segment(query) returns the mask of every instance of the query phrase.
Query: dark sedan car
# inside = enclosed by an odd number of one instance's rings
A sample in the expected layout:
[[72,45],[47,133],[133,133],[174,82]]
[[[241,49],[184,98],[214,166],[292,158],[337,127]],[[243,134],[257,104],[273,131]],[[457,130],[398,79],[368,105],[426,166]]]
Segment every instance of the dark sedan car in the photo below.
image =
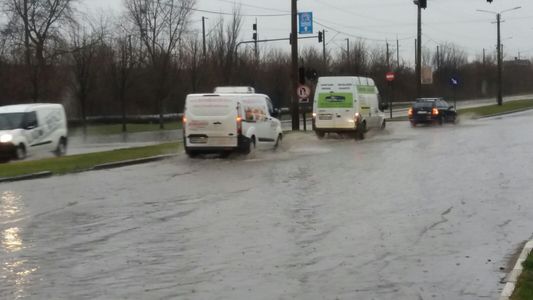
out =
[[457,115],[456,109],[441,98],[420,98],[415,101],[412,106],[408,111],[408,116],[412,126],[422,123],[437,123],[441,125],[447,122],[455,123]]

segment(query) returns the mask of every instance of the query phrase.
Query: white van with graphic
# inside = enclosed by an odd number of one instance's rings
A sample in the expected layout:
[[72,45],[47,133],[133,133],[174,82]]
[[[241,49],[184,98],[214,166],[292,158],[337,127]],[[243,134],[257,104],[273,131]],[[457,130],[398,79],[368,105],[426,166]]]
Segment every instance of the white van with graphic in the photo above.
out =
[[236,150],[248,154],[258,148],[275,148],[279,146],[283,137],[280,121],[273,117],[274,113],[273,106],[268,96],[262,94],[248,93],[222,94],[217,93],[213,94],[193,94],[187,95],[183,120],[183,130],[185,151],[191,157],[204,153],[219,153],[226,155]]
[[355,138],[364,139],[366,131],[372,128],[379,128],[384,129],[386,125],[385,115],[380,109],[379,96],[379,92],[377,87],[372,79],[363,77],[321,77],[318,81],[313,106],[313,129],[319,138],[324,137],[326,133],[354,133]]
[[67,122],[65,112],[63,106],[59,104],[25,104],[21,105],[0,106],[0,160],[5,161],[12,159],[23,159],[28,155],[43,152],[52,152],[57,156],[61,156],[66,153],[67,145]]

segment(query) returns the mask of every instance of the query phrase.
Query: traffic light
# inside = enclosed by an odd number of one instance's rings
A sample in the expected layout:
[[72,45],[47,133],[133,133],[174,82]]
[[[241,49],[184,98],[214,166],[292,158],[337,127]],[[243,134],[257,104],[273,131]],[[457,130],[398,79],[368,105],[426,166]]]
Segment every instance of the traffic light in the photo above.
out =
[[252,28],[253,28],[254,33],[253,34],[253,40],[256,41],[257,41],[258,36],[257,31],[257,23],[254,23]]
[[307,69],[305,73],[307,79],[314,82],[318,80],[319,75],[317,71],[314,69]]
[[321,43],[323,42],[323,33],[324,32],[320,31],[318,33],[318,42]]
[[427,0],[415,0],[412,2],[416,5],[420,6],[420,8],[425,8],[423,9],[427,8]]
[[493,0],[487,0],[488,3],[492,3]]

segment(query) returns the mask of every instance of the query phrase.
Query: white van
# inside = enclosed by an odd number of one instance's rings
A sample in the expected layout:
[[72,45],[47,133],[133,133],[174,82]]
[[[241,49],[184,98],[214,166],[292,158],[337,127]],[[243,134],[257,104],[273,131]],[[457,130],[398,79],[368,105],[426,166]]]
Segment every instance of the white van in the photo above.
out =
[[356,138],[363,139],[366,131],[372,128],[386,128],[385,114],[380,110],[379,96],[379,92],[377,87],[372,79],[363,77],[342,77],[323,77],[319,78],[315,94],[313,106],[313,129],[318,137],[321,138],[327,133],[333,132],[338,133],[353,132]]
[[280,120],[273,118],[274,112],[273,106],[268,96],[262,94],[248,93],[222,94],[217,93],[213,94],[193,94],[187,95],[183,120],[184,145],[186,153],[191,157],[201,153],[221,153],[226,155],[235,150],[248,154],[258,148],[276,148],[280,143],[283,137]]
[[29,154],[41,152],[53,152],[57,157],[66,154],[67,144],[67,122],[65,112],[63,106],[59,104],[25,104],[21,105],[0,106],[0,157],[4,161],[11,159],[23,159]]

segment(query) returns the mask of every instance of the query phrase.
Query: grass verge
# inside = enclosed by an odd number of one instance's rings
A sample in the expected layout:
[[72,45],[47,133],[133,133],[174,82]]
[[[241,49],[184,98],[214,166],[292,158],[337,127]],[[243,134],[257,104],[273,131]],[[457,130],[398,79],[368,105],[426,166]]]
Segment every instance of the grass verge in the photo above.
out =
[[82,171],[90,169],[97,165],[134,159],[144,158],[153,156],[178,153],[179,149],[182,147],[182,143],[167,143],[157,145],[116,150],[103,152],[75,155],[57,158],[53,158],[31,161],[14,162],[0,165],[0,177],[10,177],[35,173],[45,171],[50,171],[54,174],[62,174]]
[[[96,124],[87,126],[87,135],[105,135],[122,134],[122,124]],[[132,133],[154,131],[160,130],[158,123],[127,123],[127,132]],[[164,130],[177,130],[182,128],[181,122],[166,122]],[[78,127],[70,128],[70,134],[75,136],[82,134],[82,127]]]
[[518,101],[512,101],[506,102],[501,106],[495,105],[491,105],[479,107],[462,109],[458,110],[459,114],[468,115],[473,115],[479,117],[484,117],[503,113],[507,113],[520,110],[533,109],[533,100],[520,100]]
[[533,299],[533,251],[523,264],[524,269],[519,278],[514,291],[510,299],[513,300],[529,300]]

